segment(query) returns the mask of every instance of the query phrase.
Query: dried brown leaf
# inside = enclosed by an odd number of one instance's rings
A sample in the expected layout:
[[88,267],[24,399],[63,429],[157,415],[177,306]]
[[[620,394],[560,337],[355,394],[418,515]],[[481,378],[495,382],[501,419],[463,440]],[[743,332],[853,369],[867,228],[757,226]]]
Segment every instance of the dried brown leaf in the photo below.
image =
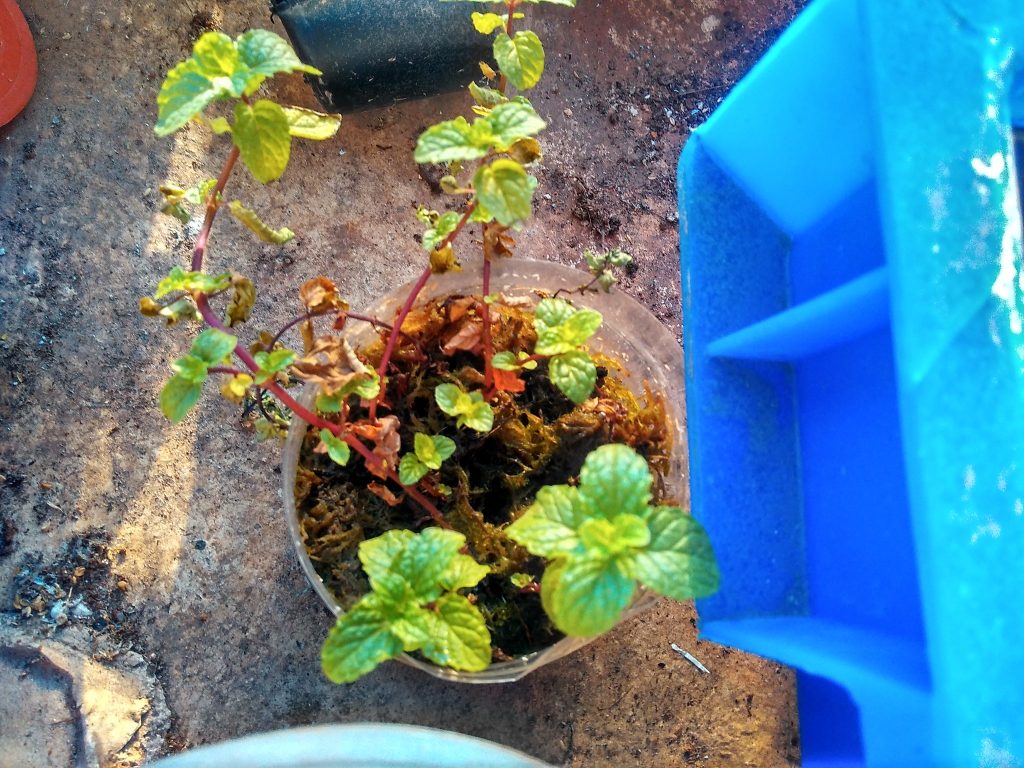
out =
[[467,320],[443,345],[442,350],[447,355],[453,355],[456,351],[463,350],[475,354],[480,354],[483,349],[482,335],[483,331],[483,322],[478,320]]
[[404,495],[398,496],[383,484],[373,482],[367,485],[367,490],[379,497],[387,504],[392,507],[397,506],[402,503]]
[[334,309],[347,310],[349,305],[338,296],[335,284],[330,279],[323,276],[318,276],[305,282],[300,289],[300,297],[307,310],[312,313],[328,311]]

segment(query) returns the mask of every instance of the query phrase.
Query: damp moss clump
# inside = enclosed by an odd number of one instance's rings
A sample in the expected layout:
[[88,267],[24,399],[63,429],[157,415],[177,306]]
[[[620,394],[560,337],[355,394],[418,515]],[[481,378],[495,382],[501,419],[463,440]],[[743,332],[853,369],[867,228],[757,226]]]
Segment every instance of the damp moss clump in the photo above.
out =
[[[672,503],[664,491],[672,447],[664,400],[645,385],[638,395],[624,383],[618,361],[595,353],[597,380],[591,396],[577,405],[550,382],[547,360],[538,360],[535,368],[499,373],[494,382],[492,427],[485,433],[459,427],[437,404],[434,392],[439,385],[455,384],[466,390],[479,389],[483,302],[478,296],[455,296],[431,301],[413,310],[403,324],[380,399],[381,414],[396,417],[402,449],[413,446],[416,433],[443,436],[455,442],[452,455],[418,483],[455,531],[464,534],[469,555],[490,572],[470,593],[491,631],[494,660],[520,656],[547,647],[562,637],[543,611],[537,588],[545,563],[506,536],[503,530],[525,512],[542,486],[576,484],[585,458],[596,448],[609,443],[628,444],[648,462],[653,478],[653,503]],[[316,450],[321,437],[311,428],[302,448],[295,490],[301,535],[314,568],[345,610],[370,589],[358,557],[358,544],[394,529],[421,530],[433,523],[409,496],[385,487],[361,461],[342,466]],[[532,302],[499,299],[488,302],[494,350],[528,354],[537,343]],[[360,357],[377,365],[383,353],[383,339],[358,352]],[[367,419],[366,400],[346,414],[350,423]]]

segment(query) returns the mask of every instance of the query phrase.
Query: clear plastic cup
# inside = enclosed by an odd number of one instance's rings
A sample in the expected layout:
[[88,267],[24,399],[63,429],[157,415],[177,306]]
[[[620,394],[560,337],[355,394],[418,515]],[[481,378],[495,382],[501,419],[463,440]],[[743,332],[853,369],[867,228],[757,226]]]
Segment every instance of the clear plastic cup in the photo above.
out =
[[[589,341],[589,347],[621,362],[626,370],[618,374],[633,392],[642,395],[645,382],[664,398],[673,448],[665,485],[666,496],[682,498],[687,482],[683,466],[684,434],[684,384],[681,347],[672,334],[646,308],[622,292],[573,294],[567,297],[577,306],[595,309],[605,318],[597,334]],[[510,258],[492,262],[491,289],[511,298],[525,296],[540,300],[534,291],[543,290],[547,296],[562,288],[570,291],[588,283],[591,275],[556,263]],[[397,660],[441,679],[467,683],[503,683],[516,681],[533,671],[590,643],[594,638],[566,637],[545,649],[508,661],[496,662],[481,672],[468,672],[439,667],[404,653]],[[342,607],[317,574],[302,541],[294,495],[298,459],[307,428],[306,422],[296,416],[293,420],[284,446],[282,467],[283,497],[288,531],[303,570],[313,589],[336,616],[342,613]],[[424,302],[440,296],[478,294],[481,289],[480,261],[466,260],[463,271],[431,277],[418,300]],[[387,322],[393,320],[413,285],[410,281],[362,312]],[[373,342],[378,336],[367,323],[349,323],[344,334],[356,350]],[[620,621],[624,621],[655,605],[659,596],[642,589]],[[316,385],[307,385],[298,400],[312,409],[316,392]]]

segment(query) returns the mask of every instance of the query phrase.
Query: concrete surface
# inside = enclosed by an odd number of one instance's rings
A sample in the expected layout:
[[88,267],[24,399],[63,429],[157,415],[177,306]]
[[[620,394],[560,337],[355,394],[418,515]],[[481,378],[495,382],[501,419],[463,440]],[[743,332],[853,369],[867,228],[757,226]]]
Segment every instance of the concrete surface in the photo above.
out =
[[[29,698],[0,717],[0,766],[48,763],[61,766],[79,757],[84,717],[70,679],[90,664],[117,675],[140,666],[154,687],[118,705],[155,735],[129,754],[116,749],[96,756],[103,764],[136,764],[146,756],[288,725],[369,720],[423,724],[490,738],[560,766],[790,765],[800,755],[792,674],[773,663],[697,640],[692,606],[664,604],[583,650],[509,687],[459,687],[393,664],[348,687],[333,687],[318,672],[318,650],[329,623],[289,551],[278,494],[277,449],[241,429],[232,406],[211,396],[182,425],[170,427],[155,403],[169,363],[188,346],[191,330],[164,327],[137,314],[136,303],[173,264],[186,264],[193,234],[158,213],[157,186],[166,182],[187,186],[219,169],[226,143],[195,126],[165,141],[153,136],[156,91],[168,67],[188,54],[191,36],[208,20],[233,35],[253,26],[276,28],[261,2],[182,3],[24,0],[23,7],[38,43],[39,89],[24,114],[0,131],[0,607],[0,647],[23,649],[0,656],[0,685]],[[527,6],[549,50],[547,72],[534,100],[549,122],[536,223],[519,238],[519,254],[579,265],[584,247],[603,241],[630,249],[640,268],[623,286],[678,333],[680,323],[674,169],[681,143],[798,10],[801,0],[650,0],[632,3],[582,1],[578,10]],[[416,202],[440,205],[410,159],[415,136],[432,121],[467,111],[467,97],[457,94],[345,116],[340,136],[321,145],[297,142],[285,177],[265,190],[239,172],[229,187],[276,226],[287,225],[300,235],[284,248],[257,244],[226,216],[217,221],[209,264],[246,272],[261,288],[253,327],[276,327],[295,312],[300,281],[321,272],[337,280],[355,307],[419,271],[423,256],[414,240]],[[25,666],[44,642],[75,648],[62,673],[29,671]],[[270,96],[314,107],[302,79],[284,77],[270,86]],[[674,641],[711,669],[706,676],[668,648]]]

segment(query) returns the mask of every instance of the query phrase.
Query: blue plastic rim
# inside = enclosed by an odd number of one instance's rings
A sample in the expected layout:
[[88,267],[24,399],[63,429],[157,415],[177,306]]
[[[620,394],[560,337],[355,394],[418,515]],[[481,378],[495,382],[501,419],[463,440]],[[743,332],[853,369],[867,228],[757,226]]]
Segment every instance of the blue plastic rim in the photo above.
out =
[[678,168],[692,505],[714,541],[723,576],[721,592],[698,603],[704,636],[797,666],[803,756],[806,765],[1024,765],[1024,264],[1018,170],[1024,163],[1019,127],[1024,127],[1024,3],[1017,1],[919,3],[912,0],[815,0],[686,145]]

